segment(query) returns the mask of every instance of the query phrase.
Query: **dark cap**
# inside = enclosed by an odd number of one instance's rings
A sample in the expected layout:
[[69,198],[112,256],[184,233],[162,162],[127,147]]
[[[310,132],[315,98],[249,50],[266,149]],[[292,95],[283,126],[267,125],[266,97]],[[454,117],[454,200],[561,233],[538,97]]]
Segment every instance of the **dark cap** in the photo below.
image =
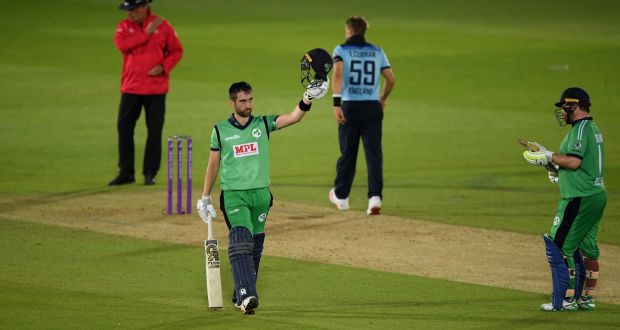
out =
[[563,92],[560,98],[560,101],[554,104],[556,107],[560,107],[567,103],[577,103],[581,107],[589,107],[591,106],[589,94],[584,90],[578,87],[570,87]]
[[327,80],[327,75],[330,71],[333,65],[333,61],[331,55],[325,50],[321,48],[314,48],[306,53],[304,56],[305,58],[310,64],[315,73],[315,78],[320,79]]
[[120,4],[118,8],[120,9],[118,10],[132,10],[141,6],[147,5],[148,4],[152,2],[152,0],[126,0]]

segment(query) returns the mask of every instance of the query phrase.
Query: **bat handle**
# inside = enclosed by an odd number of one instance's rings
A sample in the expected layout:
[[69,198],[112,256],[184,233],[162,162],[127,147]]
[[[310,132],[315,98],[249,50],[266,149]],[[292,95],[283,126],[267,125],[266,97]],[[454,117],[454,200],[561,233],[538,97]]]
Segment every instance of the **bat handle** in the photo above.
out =
[[212,240],[214,239],[213,226],[212,224],[213,220],[212,216],[209,214],[207,215],[208,233],[208,240]]

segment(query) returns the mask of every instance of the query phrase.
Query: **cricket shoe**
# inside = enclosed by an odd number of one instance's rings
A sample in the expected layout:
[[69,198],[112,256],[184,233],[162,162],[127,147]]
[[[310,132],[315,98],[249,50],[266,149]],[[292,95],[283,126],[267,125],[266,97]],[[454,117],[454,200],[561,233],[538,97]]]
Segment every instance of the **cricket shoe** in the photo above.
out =
[[374,196],[369,199],[369,202],[367,212],[368,215],[379,215],[381,210],[382,202],[380,197],[378,196]]
[[251,315],[255,314],[255,311],[258,306],[258,301],[257,297],[253,296],[249,296],[245,298],[241,304],[235,306],[245,313],[245,315]]
[[348,197],[344,199],[340,199],[336,196],[335,192],[335,188],[332,188],[329,192],[329,198],[330,202],[334,204],[337,208],[339,210],[344,211],[349,209],[349,201]]
[[155,180],[155,176],[151,174],[148,174],[144,176],[144,185],[154,185],[156,184]]
[[595,310],[596,305],[595,304],[594,300],[589,296],[582,296],[578,299],[577,303],[578,309],[583,310]]
[[108,183],[109,186],[115,186],[127,184],[136,182],[135,181],[135,179],[134,175],[129,175],[119,174],[117,177]]
[[564,299],[563,301],[563,305],[561,309],[555,309],[552,304],[552,303],[541,304],[540,307],[542,311],[554,312],[555,311],[575,311],[578,309],[577,304],[574,299],[570,298],[572,299]]

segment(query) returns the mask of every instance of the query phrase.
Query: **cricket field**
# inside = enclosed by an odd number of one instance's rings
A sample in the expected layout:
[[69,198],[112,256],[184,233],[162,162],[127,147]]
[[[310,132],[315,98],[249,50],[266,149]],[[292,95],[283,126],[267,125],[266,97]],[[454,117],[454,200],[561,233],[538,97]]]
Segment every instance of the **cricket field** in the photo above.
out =
[[[185,134],[193,136],[193,198],[201,195],[213,124],[231,115],[227,89],[233,81],[247,80],[254,88],[254,114],[278,114],[291,111],[303,95],[298,64],[304,52],[320,46],[330,51],[344,40],[344,22],[349,15],[364,15],[371,25],[365,37],[386,50],[397,82],[386,106],[383,126],[384,180],[383,215],[366,217],[366,168],[361,150],[348,212],[338,212],[327,199],[339,153],[331,97],[317,101],[301,123],[271,135],[271,187],[275,200],[267,225],[265,251],[259,277],[260,307],[254,316],[244,316],[229,302],[232,280],[226,253],[226,229],[220,213],[214,225],[221,249],[224,308],[215,312],[207,309],[202,241],[207,237],[206,226],[195,214],[166,216],[165,159],[155,186],[131,185],[109,188],[107,184],[117,173],[116,125],[122,58],[112,42],[116,26],[125,16],[114,0],[26,0],[0,3],[0,26],[3,32],[0,64],[0,329],[206,328],[211,329],[558,329],[571,328],[616,329],[620,327],[620,103],[620,22],[618,1],[497,1],[479,0],[395,1],[288,1],[154,0],[152,10],[172,23],[185,49],[184,57],[171,74],[164,135]],[[568,128],[557,125],[552,111],[562,91],[571,85],[585,88],[592,98],[591,112],[605,138],[605,181],[609,201],[600,227],[601,263],[596,312],[543,313],[538,305],[548,301],[551,283],[541,235],[551,227],[559,192],[542,169],[526,164],[516,140],[525,137],[556,151]],[[136,127],[136,162],[139,175],[146,132],[143,116]]]

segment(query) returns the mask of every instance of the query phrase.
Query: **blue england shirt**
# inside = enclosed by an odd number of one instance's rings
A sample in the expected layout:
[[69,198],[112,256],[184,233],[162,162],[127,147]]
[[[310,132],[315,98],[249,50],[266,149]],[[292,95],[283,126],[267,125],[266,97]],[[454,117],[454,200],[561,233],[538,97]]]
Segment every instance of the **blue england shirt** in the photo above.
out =
[[380,90],[381,70],[391,67],[386,55],[381,48],[365,41],[364,36],[360,35],[355,35],[348,39],[346,43],[335,47],[333,54],[334,62],[343,61],[342,86],[342,94],[341,96],[343,101],[380,101]]

